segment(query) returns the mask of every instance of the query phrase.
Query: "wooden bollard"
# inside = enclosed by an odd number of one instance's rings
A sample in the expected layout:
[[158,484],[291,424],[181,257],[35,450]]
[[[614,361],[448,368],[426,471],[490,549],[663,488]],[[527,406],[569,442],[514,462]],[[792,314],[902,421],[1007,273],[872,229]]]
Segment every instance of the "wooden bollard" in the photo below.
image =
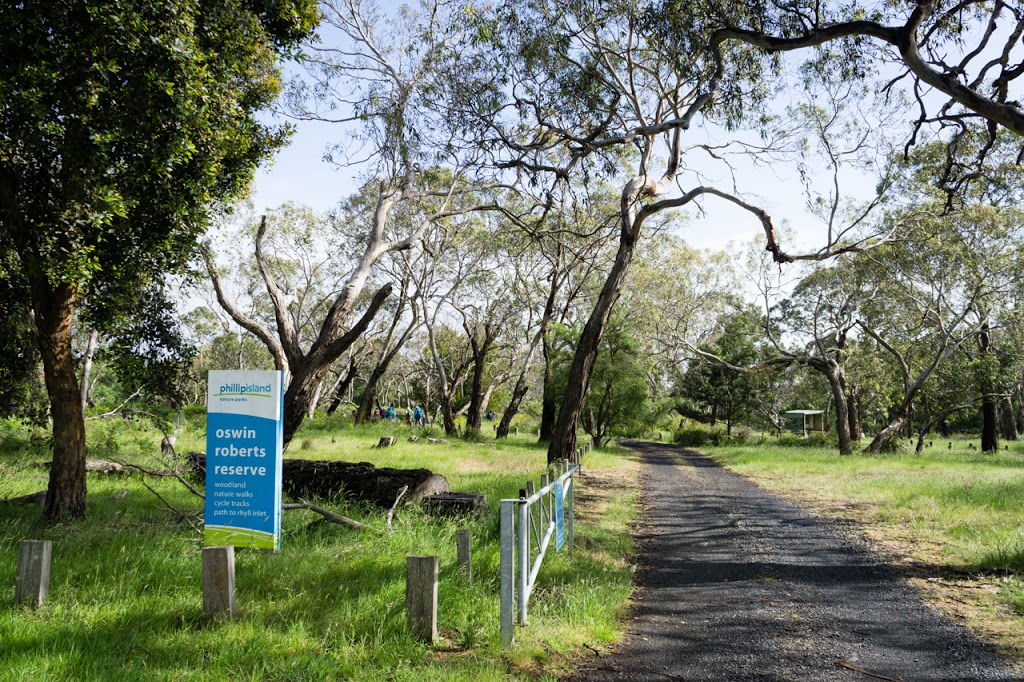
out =
[[466,575],[470,584],[472,584],[472,548],[470,531],[466,529],[457,530],[456,537],[457,555],[459,571]]
[[22,604],[37,608],[43,604],[48,594],[50,578],[52,550],[52,542],[48,540],[23,540],[20,544],[14,600],[15,604]]
[[428,643],[436,642],[438,636],[437,625],[438,595],[438,561],[436,556],[408,555],[407,561],[406,602],[407,628],[413,636]]
[[234,547],[230,546],[203,547],[202,560],[202,571],[204,614],[208,619],[213,620],[224,617],[232,620],[235,616],[235,592]]
[[534,494],[536,489],[533,480],[526,482],[526,497],[532,497]]

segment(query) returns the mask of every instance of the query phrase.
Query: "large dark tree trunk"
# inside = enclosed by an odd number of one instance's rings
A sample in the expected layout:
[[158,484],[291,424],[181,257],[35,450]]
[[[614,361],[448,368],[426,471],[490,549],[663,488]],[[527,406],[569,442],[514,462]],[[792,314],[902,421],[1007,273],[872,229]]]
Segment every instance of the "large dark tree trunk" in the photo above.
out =
[[283,424],[283,444],[286,449],[307,415],[309,406],[316,396],[317,387],[329,370],[329,364],[315,366],[311,363],[303,363],[297,366],[291,366],[292,376],[284,397]]
[[76,374],[76,364],[72,349],[72,327],[77,298],[75,291],[66,284],[53,288],[44,278],[32,283],[33,308],[40,352],[53,423],[53,457],[44,510],[45,517],[53,521],[84,516],[86,506],[85,431],[80,389]]
[[[982,382],[982,390],[986,397],[982,403],[982,419],[981,450],[987,452],[994,452],[998,450],[998,407],[997,398],[991,396],[995,388],[992,381],[986,376]],[[990,327],[987,320],[982,323],[978,338],[979,350],[983,357],[991,355],[992,349]]]
[[470,401],[467,414],[466,435],[479,435],[482,428],[483,413],[486,407],[483,403],[483,379],[486,363],[486,357],[492,343],[491,330],[490,325],[484,325],[484,336],[482,340],[478,339],[475,333],[470,334],[473,358]]
[[998,407],[997,400],[993,398],[989,398],[983,401],[981,410],[982,416],[981,450],[987,452],[994,452],[998,450]]

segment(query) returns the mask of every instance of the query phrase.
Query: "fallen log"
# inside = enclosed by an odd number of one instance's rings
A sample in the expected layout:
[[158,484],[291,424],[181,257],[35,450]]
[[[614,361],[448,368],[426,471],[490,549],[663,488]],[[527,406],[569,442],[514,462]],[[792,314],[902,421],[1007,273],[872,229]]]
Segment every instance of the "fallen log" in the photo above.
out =
[[[427,469],[406,469],[378,468],[367,462],[352,463],[348,462],[284,459],[282,469],[283,493],[293,498],[328,498],[340,496],[353,500],[365,501],[383,509],[389,509],[403,487],[408,486],[408,490],[403,499],[408,503],[419,503],[425,496],[449,492],[450,487],[446,478]],[[189,453],[186,459],[192,480],[205,481],[205,453]]]
[[[128,473],[124,465],[118,462],[103,460],[86,460],[85,467],[86,472],[108,474],[121,474]],[[35,468],[46,470],[51,468],[52,462],[41,462],[31,465]]]
[[42,504],[45,500],[47,491],[43,490],[35,493],[12,498],[0,499],[0,505],[11,506],[18,506],[32,504]]

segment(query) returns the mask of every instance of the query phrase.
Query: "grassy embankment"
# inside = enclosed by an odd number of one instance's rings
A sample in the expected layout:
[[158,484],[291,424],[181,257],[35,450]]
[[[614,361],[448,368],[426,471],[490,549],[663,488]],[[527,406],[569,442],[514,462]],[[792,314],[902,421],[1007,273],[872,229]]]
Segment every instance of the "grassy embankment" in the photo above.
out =
[[[283,549],[276,554],[242,549],[236,556],[237,601],[242,615],[234,622],[205,624],[201,614],[200,541],[196,533],[169,514],[136,477],[90,476],[88,520],[48,527],[40,523],[38,507],[0,507],[0,586],[8,593],[0,602],[0,680],[477,680],[546,679],[565,669],[584,645],[597,646],[615,640],[632,582],[630,525],[636,517],[636,464],[625,452],[609,449],[588,455],[574,556],[549,552],[530,606],[530,626],[517,629],[517,644],[505,652],[498,645],[498,499],[515,496],[526,480],[543,472],[545,452],[525,437],[499,444],[452,441],[446,444],[408,443],[405,428],[338,429],[323,423],[305,426],[287,456],[374,462],[380,466],[425,467],[447,476],[454,490],[486,493],[491,512],[481,519],[463,523],[428,518],[411,506],[399,514],[392,531],[375,535],[328,524],[311,531],[304,528],[318,516],[303,510],[285,512]],[[444,640],[433,647],[416,642],[405,633],[404,593],[405,557],[410,554],[437,554],[440,562],[439,624]],[[19,540],[26,538],[53,539],[53,571],[49,601],[37,611],[11,606]],[[0,438],[0,499],[44,489],[47,473],[30,465],[47,457],[44,448],[32,449],[10,428]],[[90,425],[94,455],[155,466],[159,433],[122,422]],[[474,584],[455,571],[455,530],[468,524],[474,543]],[[199,509],[201,504],[174,481],[148,481],[177,507]],[[336,500],[331,509],[383,529],[384,512]],[[200,429],[178,435],[179,452],[205,448]],[[388,450],[369,449],[385,432],[399,435],[399,444]]]
[[858,520],[871,540],[885,549],[927,595],[984,638],[995,642],[1024,663],[1024,457],[1010,444],[1010,451],[987,455],[968,448],[968,443],[978,448],[978,439],[935,439],[934,446],[917,455],[912,453],[874,456],[859,454],[843,457],[831,449],[753,445],[700,448],[718,461],[762,486],[782,493],[820,513]]

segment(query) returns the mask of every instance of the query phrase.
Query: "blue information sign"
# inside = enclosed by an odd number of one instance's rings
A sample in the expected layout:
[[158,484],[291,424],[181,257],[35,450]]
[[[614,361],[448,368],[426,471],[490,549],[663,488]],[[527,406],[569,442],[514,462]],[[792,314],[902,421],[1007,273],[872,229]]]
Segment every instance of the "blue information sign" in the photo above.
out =
[[562,484],[556,481],[554,484],[555,502],[556,544],[556,551],[561,549],[565,542],[564,505],[564,492]]
[[209,375],[208,400],[205,514],[204,519],[204,543],[209,546],[226,545],[278,549],[280,541],[282,486],[283,391],[281,371],[210,371]]

